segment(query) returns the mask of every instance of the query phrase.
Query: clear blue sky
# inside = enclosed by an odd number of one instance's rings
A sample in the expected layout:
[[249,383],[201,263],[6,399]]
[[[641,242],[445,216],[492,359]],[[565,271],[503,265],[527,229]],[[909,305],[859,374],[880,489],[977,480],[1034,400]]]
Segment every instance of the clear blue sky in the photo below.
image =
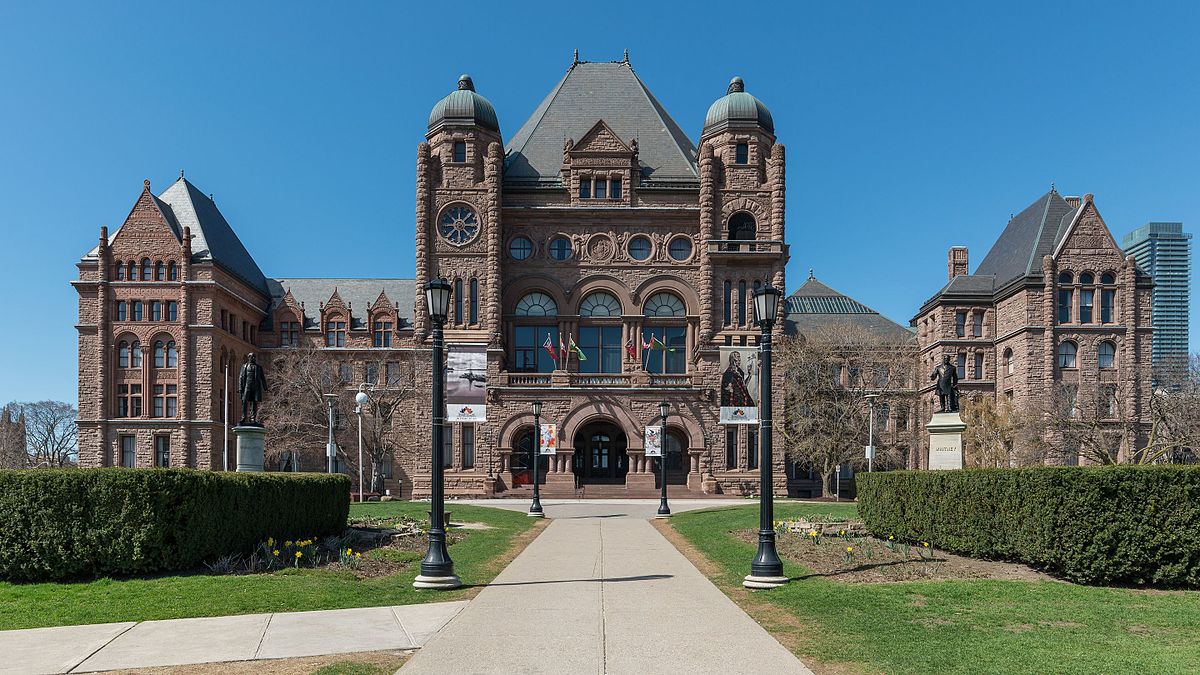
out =
[[[1055,183],[1066,194],[1092,193],[1116,237],[1150,220],[1182,220],[1189,231],[1200,228],[1198,3],[782,3],[775,15],[755,3],[681,3],[671,7],[644,1],[529,5],[453,3],[3,3],[0,7],[0,276],[6,329],[0,332],[0,401],[48,398],[76,400],[75,261],[95,243],[100,225],[120,226],[146,178],[162,190],[181,170],[218,204],[268,276],[411,276],[415,153],[431,107],[466,71],[496,107],[504,133],[513,133],[565,71],[576,47],[584,60],[615,60],[628,47],[634,68],[685,131],[697,138],[707,108],[735,74],[770,107],[789,154],[787,226],[790,245],[789,292],[814,268],[818,278],[903,323],[945,282],[946,248],[966,244],[976,265],[1008,219]],[[1192,315],[1193,350],[1200,331]]]

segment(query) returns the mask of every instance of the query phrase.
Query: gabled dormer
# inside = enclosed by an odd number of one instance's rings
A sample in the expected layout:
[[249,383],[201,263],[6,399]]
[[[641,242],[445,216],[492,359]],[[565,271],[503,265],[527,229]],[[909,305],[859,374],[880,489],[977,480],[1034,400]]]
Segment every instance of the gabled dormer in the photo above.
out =
[[325,335],[325,347],[346,347],[348,332],[351,327],[351,308],[349,304],[344,302],[335,286],[334,290],[328,301],[322,302],[320,307],[321,327]]
[[577,142],[569,138],[565,141],[561,174],[563,185],[568,189],[572,205],[588,206],[631,205],[634,180],[639,164],[637,139],[633,139],[627,144],[619,136],[602,118]]

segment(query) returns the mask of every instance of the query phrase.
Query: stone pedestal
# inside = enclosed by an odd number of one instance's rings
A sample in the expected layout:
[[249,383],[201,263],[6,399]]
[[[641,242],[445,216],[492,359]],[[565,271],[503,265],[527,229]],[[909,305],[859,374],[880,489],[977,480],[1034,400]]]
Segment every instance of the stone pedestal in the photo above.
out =
[[235,426],[232,430],[236,437],[237,461],[236,472],[264,472],[264,440],[266,432],[265,428],[260,426]]
[[928,469],[935,470],[963,469],[964,464],[962,433],[966,427],[957,411],[948,413],[935,413],[926,427],[929,437]]

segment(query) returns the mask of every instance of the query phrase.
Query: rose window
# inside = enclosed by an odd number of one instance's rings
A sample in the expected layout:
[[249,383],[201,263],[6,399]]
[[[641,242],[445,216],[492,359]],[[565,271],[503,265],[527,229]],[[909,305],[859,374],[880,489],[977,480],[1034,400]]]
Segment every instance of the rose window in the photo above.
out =
[[444,213],[439,223],[439,232],[445,240],[457,246],[465,245],[474,239],[479,231],[479,225],[477,215],[471,208],[464,206],[453,206]]

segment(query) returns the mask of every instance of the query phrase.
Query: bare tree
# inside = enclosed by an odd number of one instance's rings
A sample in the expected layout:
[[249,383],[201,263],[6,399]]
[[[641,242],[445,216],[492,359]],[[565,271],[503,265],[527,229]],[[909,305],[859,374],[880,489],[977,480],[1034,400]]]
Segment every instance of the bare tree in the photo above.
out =
[[[369,400],[363,412],[363,432],[364,452],[370,464],[369,492],[383,492],[384,466],[390,463],[399,444],[401,429],[411,427],[411,406],[407,405],[415,399],[415,375],[411,361],[399,364],[399,372],[387,374],[385,382],[377,386],[363,388]],[[358,462],[356,456],[352,463]]]
[[[811,464],[822,476],[822,496],[826,495],[830,479],[839,465],[849,462],[861,462],[868,435],[869,415],[868,394],[880,394],[880,405],[886,403],[888,407],[876,410],[897,410],[907,417],[915,407],[915,343],[908,334],[886,334],[853,323],[845,322],[828,325],[782,341],[777,349],[777,361],[783,381],[784,421],[778,428],[786,446],[786,453],[792,460]],[[876,458],[882,465],[905,466],[912,435],[891,432],[877,424]]]
[[1019,406],[1007,398],[997,399],[990,395],[984,394],[963,398],[961,417],[967,426],[963,433],[967,466],[997,468],[1041,464],[1047,452],[1042,432],[1044,427],[1042,409],[1035,407]]
[[16,469],[25,468],[28,463],[28,453],[26,445],[25,419],[15,404],[8,404],[0,414],[0,469]]
[[25,467],[61,467],[74,466],[76,462],[78,410],[73,406],[64,402],[47,400],[36,402],[20,402],[11,404],[8,409],[13,419],[24,418]]

